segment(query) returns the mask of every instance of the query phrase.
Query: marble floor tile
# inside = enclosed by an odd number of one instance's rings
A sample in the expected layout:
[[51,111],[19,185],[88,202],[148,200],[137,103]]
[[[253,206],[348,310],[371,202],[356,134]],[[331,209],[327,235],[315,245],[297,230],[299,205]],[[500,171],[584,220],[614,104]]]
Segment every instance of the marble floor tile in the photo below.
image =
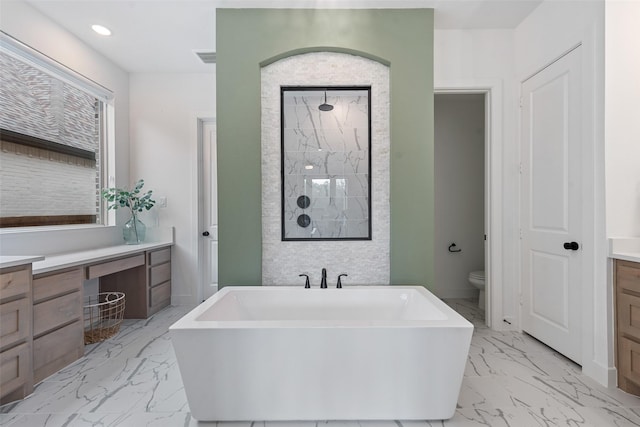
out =
[[470,353],[490,353],[505,352],[517,354],[546,353],[544,354],[553,353],[553,350],[541,342],[524,333],[516,332],[496,332],[489,329],[481,330],[476,329],[472,338]]
[[566,358],[559,358],[551,354],[531,353],[491,352],[480,353],[470,352],[465,371],[465,376],[483,376],[498,375],[521,376],[550,376],[579,375],[581,372],[580,367]]
[[456,413],[448,420],[416,421],[293,421],[199,422],[191,417],[181,378],[167,328],[189,311],[191,307],[170,307],[145,320],[125,320],[118,336],[86,347],[84,357],[37,385],[33,394],[25,399],[0,407],[0,425],[10,427],[76,427],[137,427],[141,426],[166,427],[182,426],[189,427],[460,427],[474,426],[505,427],[551,426],[612,427],[640,426],[640,399],[615,388],[605,388],[583,375],[579,366],[528,335],[515,332],[495,332],[485,326],[483,313],[474,300],[451,300],[446,302],[474,324],[474,332]]
[[155,413],[128,413],[116,414],[94,413],[52,414],[35,414],[25,415],[14,423],[5,425],[8,427],[59,427],[63,426],[68,427],[90,427],[94,426],[107,427],[140,427],[144,426],[153,427],[198,426],[198,423],[191,416],[189,412],[178,412],[161,414]]

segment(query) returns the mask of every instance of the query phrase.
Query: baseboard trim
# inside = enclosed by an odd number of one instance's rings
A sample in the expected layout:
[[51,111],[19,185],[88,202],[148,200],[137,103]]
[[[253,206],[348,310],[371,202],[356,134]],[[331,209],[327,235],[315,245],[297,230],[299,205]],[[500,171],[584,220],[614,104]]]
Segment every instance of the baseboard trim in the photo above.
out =
[[590,363],[583,364],[583,374],[586,375],[605,387],[617,387],[617,369],[614,367],[610,367],[604,366],[600,364],[595,361],[590,361]]
[[197,297],[190,295],[172,295],[171,300],[171,304],[175,306],[192,306],[196,305],[200,303],[200,301],[196,301]]

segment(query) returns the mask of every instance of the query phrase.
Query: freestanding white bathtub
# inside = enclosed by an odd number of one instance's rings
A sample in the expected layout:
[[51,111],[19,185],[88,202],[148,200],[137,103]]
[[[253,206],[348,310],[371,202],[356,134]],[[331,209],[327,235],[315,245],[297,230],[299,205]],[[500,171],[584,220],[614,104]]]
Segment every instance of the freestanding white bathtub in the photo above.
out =
[[200,421],[307,420],[383,420],[448,419],[454,415],[473,330],[472,325],[422,286],[367,286],[338,289],[305,289],[301,287],[226,287],[169,327],[192,416]]

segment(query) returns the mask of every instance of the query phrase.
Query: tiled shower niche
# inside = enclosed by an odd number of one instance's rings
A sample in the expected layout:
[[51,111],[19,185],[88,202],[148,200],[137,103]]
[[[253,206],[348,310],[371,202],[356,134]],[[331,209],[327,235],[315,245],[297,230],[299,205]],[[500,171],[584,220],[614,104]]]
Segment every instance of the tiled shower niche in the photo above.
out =
[[282,157],[282,240],[371,240],[371,215],[370,154],[371,150],[370,87],[281,87]]

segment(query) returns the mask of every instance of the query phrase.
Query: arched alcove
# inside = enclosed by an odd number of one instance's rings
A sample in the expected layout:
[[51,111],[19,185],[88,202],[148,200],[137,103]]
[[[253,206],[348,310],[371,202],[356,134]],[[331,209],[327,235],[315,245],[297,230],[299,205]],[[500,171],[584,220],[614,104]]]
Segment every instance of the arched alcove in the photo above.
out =
[[[349,53],[330,51],[309,52],[305,49],[285,53],[274,58],[281,58],[274,61],[264,61],[261,70],[261,133],[262,177],[262,284],[267,285],[297,285],[300,273],[310,274],[314,284],[319,283],[321,268],[327,268],[330,284],[339,273],[349,273],[347,284],[390,284],[390,126],[389,67],[380,61]],[[281,241],[281,117],[280,90],[281,86],[371,86],[371,184],[372,190],[371,205],[372,239],[365,241]]]

